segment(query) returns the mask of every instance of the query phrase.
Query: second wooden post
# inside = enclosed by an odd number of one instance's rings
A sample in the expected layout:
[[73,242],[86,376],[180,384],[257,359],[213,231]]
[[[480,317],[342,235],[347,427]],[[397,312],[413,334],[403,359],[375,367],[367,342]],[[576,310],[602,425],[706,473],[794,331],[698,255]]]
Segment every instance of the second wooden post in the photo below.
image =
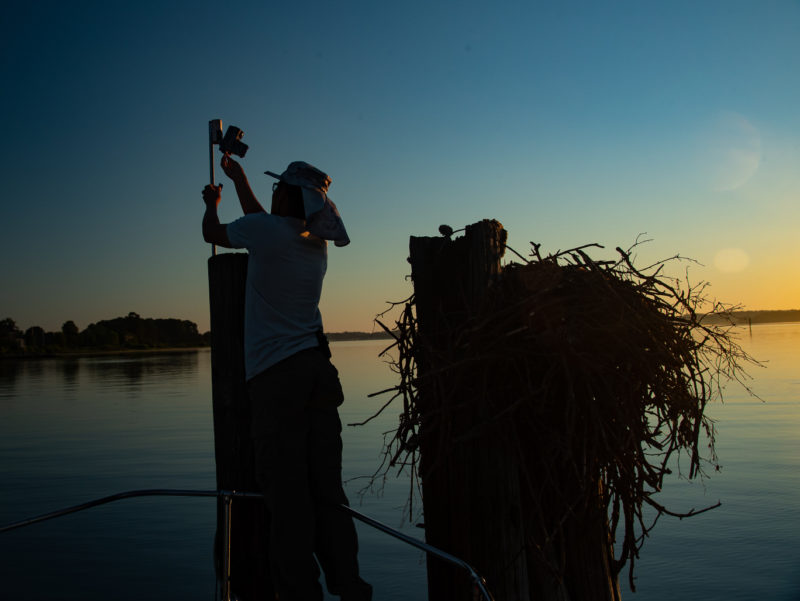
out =
[[[244,367],[244,302],[248,255],[244,253],[227,253],[213,256],[208,261],[211,324],[212,392],[217,489],[245,492],[259,492],[255,477],[253,444],[250,435],[250,414]],[[243,601],[273,599],[274,593],[269,573],[267,513],[263,501],[248,499],[234,499],[232,505],[231,551],[231,582],[234,593]],[[217,510],[217,536],[215,551],[218,580],[224,577],[222,540],[224,508],[220,499]]]
[[[445,396],[425,376],[444,365],[459,362],[451,343],[454,335],[476,310],[491,283],[500,273],[500,262],[505,250],[506,232],[498,221],[485,220],[467,227],[464,236],[455,240],[441,237],[411,237],[410,258],[421,341],[420,353],[417,358],[420,378],[419,400],[424,417],[420,432],[421,471],[423,487],[426,541],[468,561],[486,578],[497,599],[519,601],[530,599],[517,468],[507,465],[508,454],[502,449],[503,433],[486,430],[486,417],[479,406],[465,404],[454,411],[442,402],[443,396],[471,398],[475,391],[459,389],[459,381],[449,382]],[[469,582],[456,570],[431,558],[428,569],[429,599],[472,599]],[[478,440],[469,435],[477,426],[484,430]]]

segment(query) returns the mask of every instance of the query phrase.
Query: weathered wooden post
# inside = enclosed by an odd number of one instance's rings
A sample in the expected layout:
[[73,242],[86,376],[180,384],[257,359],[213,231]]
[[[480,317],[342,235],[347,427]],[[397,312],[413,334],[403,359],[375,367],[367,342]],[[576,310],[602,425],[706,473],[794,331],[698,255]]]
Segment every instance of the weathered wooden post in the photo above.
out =
[[[259,492],[255,478],[253,445],[250,437],[248,401],[244,368],[244,298],[248,255],[244,253],[227,253],[210,257],[208,263],[211,328],[212,392],[217,489]],[[231,561],[231,587],[242,601],[271,599],[274,595],[268,567],[268,529],[266,509],[262,502],[248,499],[234,499],[232,506]],[[223,502],[219,499],[217,509],[217,538],[215,545],[217,574],[223,574],[222,560],[223,556],[222,539],[224,511]]]
[[[455,412],[447,412],[441,403],[442,393],[426,382],[425,374],[444,364],[457,361],[447,343],[477,307],[500,270],[500,260],[505,250],[506,233],[499,222],[486,220],[467,227],[464,236],[455,240],[443,237],[411,237],[410,254],[420,336],[422,343],[418,363],[420,379],[419,401],[424,418],[420,428],[420,446],[426,538],[428,542],[468,561],[484,576],[499,601],[529,600],[526,554],[516,465],[508,465],[508,455],[502,448],[502,432],[485,431],[477,440],[468,435],[483,419],[480,408],[466,406]],[[461,575],[448,566],[429,559],[429,599],[471,599],[469,585]],[[456,398],[463,392],[468,398],[475,391],[459,389],[460,383],[454,381],[446,394]],[[444,431],[454,444],[446,449],[441,444]]]
[[[561,489],[575,493],[570,498],[585,498],[569,468],[540,474],[520,449],[508,422],[498,419],[498,409],[508,406],[497,395],[510,393],[512,402],[537,402],[523,393],[528,375],[488,373],[475,359],[476,349],[470,346],[470,332],[487,292],[500,275],[507,233],[498,222],[485,220],[467,227],[463,238],[436,237],[410,238],[410,253],[418,326],[417,348],[420,467],[422,482],[426,537],[427,541],[469,562],[482,574],[499,601],[575,601],[609,601],[620,598],[617,583],[608,562],[609,543],[597,479],[596,495],[566,511],[553,493]],[[470,598],[466,580],[449,567],[429,559],[429,599]],[[471,374],[452,367],[471,364]],[[501,377],[510,378],[499,386]]]

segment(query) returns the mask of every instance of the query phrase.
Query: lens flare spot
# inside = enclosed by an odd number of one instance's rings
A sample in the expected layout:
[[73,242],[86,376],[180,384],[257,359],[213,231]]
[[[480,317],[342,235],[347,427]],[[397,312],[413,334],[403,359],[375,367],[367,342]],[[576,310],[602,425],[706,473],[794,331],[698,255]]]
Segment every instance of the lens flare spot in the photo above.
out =
[[714,258],[714,264],[721,272],[728,273],[733,273],[740,272],[747,268],[750,262],[749,256],[744,250],[737,248],[726,248],[717,252]]
[[717,191],[732,191],[745,185],[757,172],[761,161],[761,137],[759,131],[744,117],[737,113],[726,111],[717,115],[701,137],[698,148],[701,167],[706,171],[712,188]]

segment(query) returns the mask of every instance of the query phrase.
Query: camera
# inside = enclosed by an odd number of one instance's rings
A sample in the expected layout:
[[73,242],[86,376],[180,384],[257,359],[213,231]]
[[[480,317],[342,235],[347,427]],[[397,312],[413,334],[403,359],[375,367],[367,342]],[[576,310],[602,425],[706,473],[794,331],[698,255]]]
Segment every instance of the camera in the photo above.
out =
[[243,158],[249,147],[240,140],[244,134],[242,130],[234,126],[229,126],[226,131],[225,135],[219,143],[219,148],[223,153],[236,155]]

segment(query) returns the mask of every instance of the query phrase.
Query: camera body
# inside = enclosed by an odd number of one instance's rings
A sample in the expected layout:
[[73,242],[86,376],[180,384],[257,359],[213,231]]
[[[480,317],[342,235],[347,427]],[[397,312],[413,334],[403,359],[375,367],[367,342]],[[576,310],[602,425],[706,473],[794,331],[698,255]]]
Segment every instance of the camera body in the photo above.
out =
[[223,153],[236,155],[243,158],[249,147],[240,140],[244,134],[242,130],[234,126],[229,126],[226,131],[224,136],[219,143],[219,148]]

